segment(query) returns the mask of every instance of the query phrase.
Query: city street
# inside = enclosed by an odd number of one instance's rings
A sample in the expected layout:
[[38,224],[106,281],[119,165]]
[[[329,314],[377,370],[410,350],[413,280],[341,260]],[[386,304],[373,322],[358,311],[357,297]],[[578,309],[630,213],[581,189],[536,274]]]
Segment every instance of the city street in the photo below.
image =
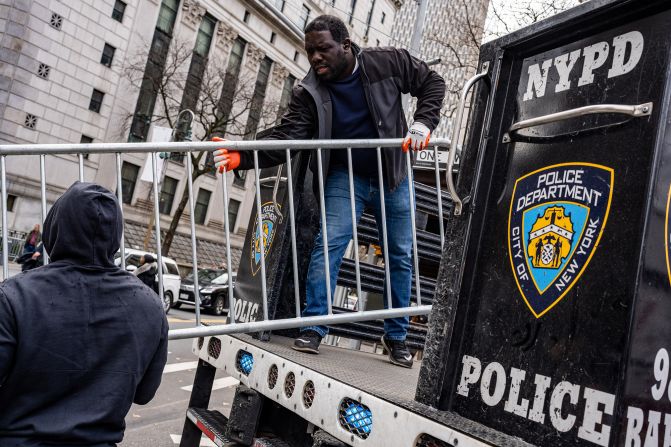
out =
[[[168,359],[161,385],[154,399],[145,406],[133,405],[127,416],[125,436],[119,447],[144,447],[148,446],[165,447],[178,445],[184,421],[196,368],[197,359],[191,351],[192,340],[178,340],[169,342]],[[229,408],[238,381],[218,371],[216,376],[209,408],[218,410],[228,416]],[[195,315],[192,306],[178,310],[172,308],[167,316],[171,329],[184,328],[194,325]],[[203,313],[202,318],[205,323],[214,324],[225,321],[225,317],[217,317]],[[214,446],[208,439],[203,438],[202,446]]]

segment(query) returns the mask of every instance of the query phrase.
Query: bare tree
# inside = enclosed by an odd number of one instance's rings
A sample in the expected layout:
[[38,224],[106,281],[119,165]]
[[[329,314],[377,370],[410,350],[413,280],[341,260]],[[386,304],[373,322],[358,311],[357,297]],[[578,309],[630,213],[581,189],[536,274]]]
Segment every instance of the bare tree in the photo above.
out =
[[[195,106],[191,109],[194,114],[191,139],[201,141],[209,140],[213,137],[249,138],[254,136],[245,134],[248,113],[253,105],[255,78],[249,75],[242,75],[234,86],[229,83],[225,86],[226,70],[221,62],[209,61],[203,73]],[[143,81],[149,81],[152,89],[156,94],[156,104],[149,122],[175,129],[181,108],[192,56],[192,45],[182,41],[174,41],[168,52],[164,69],[161,75],[151,78],[146,75],[145,68],[149,53],[148,46],[139,51],[123,68],[123,76],[134,86],[139,88]],[[188,186],[185,182],[181,197],[162,243],[162,253],[168,254],[181,218],[188,202]],[[191,158],[192,164],[191,176],[193,181],[207,173],[212,173],[214,169],[213,160],[208,151],[186,153]],[[259,112],[259,131],[273,124],[279,106],[278,102],[266,100]],[[123,119],[123,131],[128,132],[134,115],[129,111]]]
[[[463,81],[475,72],[479,57],[479,49],[482,43],[499,37],[568,9],[578,4],[580,0],[490,0],[488,12],[483,10],[486,2],[467,0],[455,0],[462,4],[452,9],[464,11],[451,18],[449,35],[447,39],[442,32],[427,33],[426,39],[437,44],[442,48],[444,71],[452,75],[446,77],[447,91],[446,108],[443,112],[443,119],[451,118],[456,108]],[[483,20],[485,13],[487,18]]]

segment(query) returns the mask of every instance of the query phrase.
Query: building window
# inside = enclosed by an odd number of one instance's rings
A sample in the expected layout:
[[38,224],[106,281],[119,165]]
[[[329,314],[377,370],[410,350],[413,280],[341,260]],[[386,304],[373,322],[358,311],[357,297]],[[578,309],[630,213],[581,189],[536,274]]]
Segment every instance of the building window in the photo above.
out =
[[7,197],[7,212],[13,212],[14,210],[15,205],[17,197],[17,196],[10,194],[8,194]]
[[62,26],[63,21],[63,17],[61,15],[52,12],[50,20],[50,25],[54,28],[58,30],[60,30]]
[[232,231],[234,230],[239,210],[241,202],[234,199],[229,199],[228,212],[229,230]]
[[[89,136],[82,134],[80,139],[80,143],[83,144],[89,144],[93,142],[93,138]],[[83,158],[88,160],[90,155],[89,153],[84,153],[83,156]]]
[[293,59],[294,62],[298,62],[299,58],[300,55],[298,51],[295,51]]
[[382,12],[381,17],[381,24],[384,24],[385,22],[386,17],[386,13],[384,12]]
[[284,11],[286,0],[275,0],[275,6],[280,12],[284,12]]
[[108,67],[111,67],[115,52],[116,48],[112,46],[107,43],[105,43],[104,48],[102,54],[100,63]]
[[245,131],[245,139],[252,139],[256,133],[260,120],[267,87],[268,80],[272,64],[272,60],[267,57],[265,57],[260,64],[253,94],[249,110]]
[[292,95],[293,88],[296,78],[292,75],[288,75],[284,82],[279,105],[278,110],[276,121],[279,124],[280,121],[287,109]]
[[179,0],[163,0],[160,7],[158,19],[157,23],[156,28],[168,35],[172,35],[172,33],[178,10],[179,4]]
[[376,46],[379,47],[380,45],[380,40],[378,39],[376,39]]
[[[80,143],[83,144],[88,144],[93,142],[93,138],[89,136],[82,134],[80,139]],[[84,159],[89,159],[89,153],[82,154]]]
[[246,181],[247,174],[247,170],[239,170],[241,171],[237,171],[237,175],[234,175],[233,181],[233,185],[244,189]]
[[27,113],[25,117],[24,124],[25,127],[31,129],[35,129],[37,121],[37,117],[33,114]]
[[120,0],[116,0],[115,3],[112,13],[112,18],[118,21],[118,22],[122,22],[126,6],[126,5],[127,4]]
[[371,26],[372,19],[376,1],[372,0],[369,11],[368,12],[366,22],[366,27],[364,35],[364,40],[368,42],[368,37]]
[[44,79],[48,79],[50,72],[50,68],[47,64],[41,63],[40,63],[38,67],[37,74],[40,77]]
[[246,41],[238,36],[233,43],[227,66],[220,98],[217,107],[217,120],[219,123],[215,131],[222,136],[225,135],[231,111],[234,103],[236,88],[238,81],[245,49],[246,45]]
[[271,32],[270,43],[273,44],[275,43],[276,35],[276,33],[275,32]]
[[94,89],[92,95],[89,107],[89,110],[93,111],[97,113],[100,113],[101,107],[103,101],[104,93],[96,89]]
[[197,199],[194,208],[194,220],[196,224],[204,224],[211,196],[211,192],[207,190],[200,188],[198,194]]
[[351,26],[353,23],[353,21],[356,4],[356,0],[351,0],[350,9],[348,15],[348,22]]
[[162,183],[159,204],[159,211],[160,213],[169,215],[171,211],[175,196],[178,183],[177,179],[167,176],[165,176]]
[[303,30],[304,30],[307,25],[309,21],[311,10],[304,3],[302,6],[299,24]]
[[132,199],[140,168],[139,166],[129,163],[124,161],[122,165],[121,179],[122,187],[122,197],[123,203],[131,204]]
[[203,57],[207,57],[209,52],[216,24],[216,19],[209,14],[205,14],[198,31],[194,52]]
[[250,14],[248,10],[245,10],[243,20],[244,23],[248,23],[250,16]]

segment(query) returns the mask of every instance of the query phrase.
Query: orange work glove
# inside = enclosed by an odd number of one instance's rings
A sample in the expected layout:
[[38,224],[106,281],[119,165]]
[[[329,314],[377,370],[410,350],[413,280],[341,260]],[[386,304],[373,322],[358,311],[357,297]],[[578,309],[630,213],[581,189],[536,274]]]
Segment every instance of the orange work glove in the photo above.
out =
[[404,152],[407,152],[409,148],[415,151],[420,151],[428,147],[430,139],[430,129],[424,124],[420,122],[415,122],[410,128],[403,142],[402,148]]
[[[213,153],[216,170],[220,173],[233,170],[239,167],[240,163],[240,155],[239,151],[230,150],[225,148],[218,148]],[[225,141],[227,140],[217,137],[213,137],[212,141]]]

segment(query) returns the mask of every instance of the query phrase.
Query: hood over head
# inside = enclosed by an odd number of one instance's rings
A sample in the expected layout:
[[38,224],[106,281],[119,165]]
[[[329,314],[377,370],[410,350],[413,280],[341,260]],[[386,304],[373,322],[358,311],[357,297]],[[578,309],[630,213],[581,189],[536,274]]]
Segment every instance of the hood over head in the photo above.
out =
[[75,182],[54,204],[45,218],[43,239],[45,247],[52,261],[66,260],[81,265],[93,265],[107,267],[114,266],[114,254],[119,250],[123,224],[122,213],[117,200],[113,193],[99,185],[92,183]]

